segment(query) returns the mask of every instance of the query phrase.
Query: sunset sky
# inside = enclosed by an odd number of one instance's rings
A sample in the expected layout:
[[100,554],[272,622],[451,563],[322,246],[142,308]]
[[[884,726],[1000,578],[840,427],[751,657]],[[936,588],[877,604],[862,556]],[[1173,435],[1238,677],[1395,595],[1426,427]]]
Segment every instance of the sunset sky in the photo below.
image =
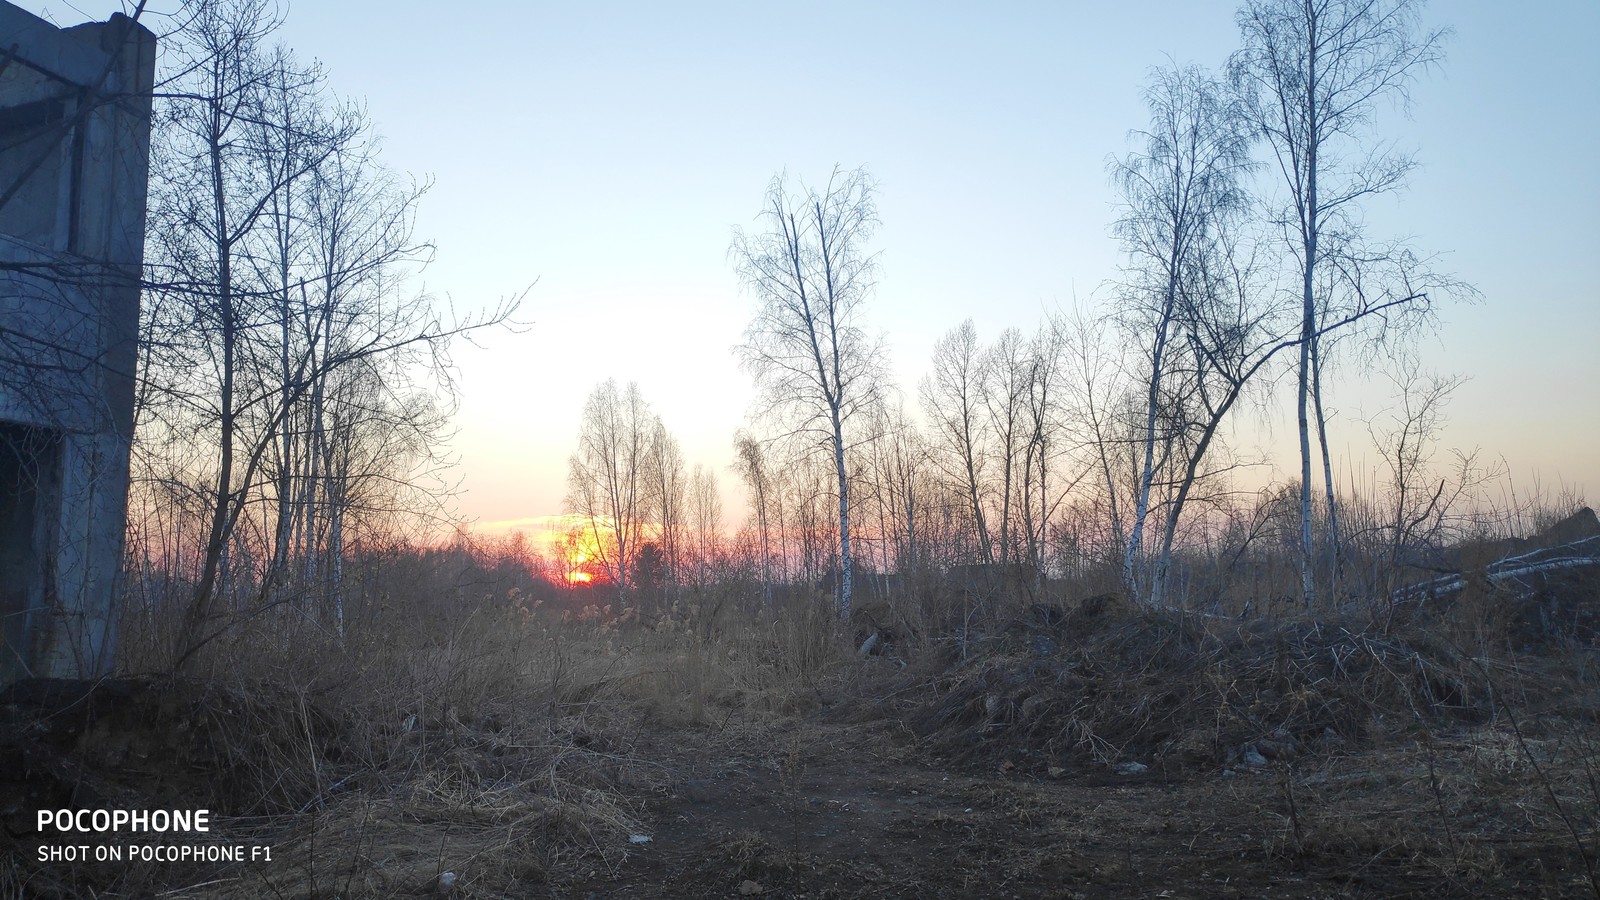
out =
[[[752,395],[732,353],[751,312],[726,258],[732,227],[752,225],[769,179],[780,169],[816,182],[834,165],[867,166],[879,181],[881,279],[868,318],[887,335],[895,374],[911,408],[934,341],[969,315],[986,341],[1011,325],[1031,330],[1047,310],[1100,307],[1119,264],[1106,162],[1148,118],[1139,94],[1149,68],[1170,61],[1218,66],[1237,45],[1233,2],[1018,3],[440,3],[306,0],[286,5],[282,41],[324,64],[338,93],[365,100],[393,169],[435,179],[417,226],[439,249],[424,284],[466,311],[527,290],[520,333],[494,332],[457,351],[462,399],[453,449],[460,460],[460,512],[485,527],[559,513],[582,403],[598,381],[636,381],[693,461],[715,466],[730,510],[741,509],[729,452]],[[1600,500],[1600,137],[1600,1],[1517,3],[1453,0],[1427,7],[1428,24],[1455,26],[1445,64],[1416,83],[1410,119],[1394,111],[1379,120],[1383,135],[1422,161],[1406,194],[1366,207],[1372,235],[1405,237],[1483,293],[1480,304],[1442,309],[1440,331],[1422,342],[1429,368],[1470,377],[1451,402],[1444,444],[1505,457],[1520,490],[1566,486]],[[1332,390],[1335,453],[1357,459],[1370,443],[1363,421],[1385,406],[1384,389],[1347,365]],[[106,17],[119,2],[22,0],[19,5],[63,25]],[[1260,444],[1293,468],[1290,393],[1284,383],[1279,414],[1264,418]],[[152,13],[171,12],[176,0],[151,0]]]

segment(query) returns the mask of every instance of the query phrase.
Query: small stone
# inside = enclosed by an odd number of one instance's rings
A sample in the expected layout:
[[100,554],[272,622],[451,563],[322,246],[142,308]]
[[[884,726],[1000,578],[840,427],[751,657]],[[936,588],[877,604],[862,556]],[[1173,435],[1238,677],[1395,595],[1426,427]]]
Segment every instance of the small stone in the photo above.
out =
[[750,896],[763,893],[764,889],[762,885],[752,880],[746,879],[739,884],[738,889],[738,893],[742,896]]
[[639,845],[651,842],[653,838],[649,835],[639,834],[635,834],[629,836],[629,843]]
[[457,881],[457,875],[452,872],[444,872],[437,876],[434,886],[435,892],[442,895],[450,893],[453,889]]
[[1115,768],[1116,773],[1120,775],[1136,775],[1144,773],[1148,770],[1148,766],[1132,760],[1119,763]]
[[1066,773],[1066,769],[1062,767],[1052,766],[1047,768],[1047,776],[1053,779],[1062,778]]
[[1268,765],[1267,759],[1253,747],[1248,747],[1241,756],[1241,761],[1247,766],[1258,768],[1264,767]]

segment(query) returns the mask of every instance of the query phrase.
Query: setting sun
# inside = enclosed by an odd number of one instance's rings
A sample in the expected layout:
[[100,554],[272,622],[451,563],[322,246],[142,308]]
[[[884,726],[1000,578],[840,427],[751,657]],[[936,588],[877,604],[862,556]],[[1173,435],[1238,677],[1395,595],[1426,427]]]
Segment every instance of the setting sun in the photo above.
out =
[[590,524],[584,522],[569,526],[556,548],[559,569],[565,572],[564,579],[569,586],[575,587],[593,584],[604,579],[604,556],[596,543],[595,530]]

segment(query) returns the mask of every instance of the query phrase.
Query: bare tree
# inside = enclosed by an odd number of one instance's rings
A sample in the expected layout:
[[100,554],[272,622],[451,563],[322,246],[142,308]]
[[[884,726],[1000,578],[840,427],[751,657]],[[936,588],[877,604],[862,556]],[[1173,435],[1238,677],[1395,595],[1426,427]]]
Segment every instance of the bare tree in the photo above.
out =
[[723,545],[721,528],[722,503],[714,471],[696,463],[689,480],[688,497],[688,522],[693,541],[693,549],[698,584],[708,583],[722,553]]
[[883,422],[875,431],[880,438],[872,443],[872,484],[879,511],[879,530],[884,571],[911,575],[927,562],[927,550],[923,533],[927,507],[930,501],[932,469],[928,464],[924,438],[903,408],[886,406],[881,413]]
[[[350,524],[387,520],[424,493],[407,491],[418,465],[431,466],[449,400],[450,338],[507,319],[515,303],[476,319],[443,321],[428,296],[406,292],[405,279],[429,254],[410,232],[420,188],[402,188],[377,160],[371,128],[359,112],[334,100],[319,69],[298,66],[289,52],[267,48],[278,22],[274,9],[262,0],[207,0],[166,44],[176,69],[160,90],[151,182],[152,246],[146,275],[137,453],[146,473],[147,509],[169,506],[185,518],[176,527],[192,534],[193,564],[173,650],[175,667],[236,622],[319,588],[337,631],[342,621],[342,558]],[[298,568],[307,591],[278,591],[292,568]]]
[[[1131,445],[1123,440],[1119,428],[1119,401],[1128,391],[1127,376],[1115,346],[1110,319],[1089,317],[1080,309],[1053,319],[1052,329],[1063,338],[1064,378],[1062,396],[1062,422],[1064,438],[1069,444],[1068,451],[1079,454],[1085,473],[1093,473],[1093,483],[1104,490],[1104,496],[1092,502],[1100,505],[1100,515],[1088,517],[1104,523],[1107,529],[1103,542],[1107,559],[1114,558],[1120,570],[1127,544],[1121,487],[1116,476]],[[1081,548],[1088,543],[1075,522],[1073,543]]]
[[[1277,217],[1297,262],[1301,299],[1297,402],[1300,455],[1302,593],[1308,606],[1315,601],[1310,405],[1321,400],[1318,372],[1326,361],[1317,337],[1327,297],[1316,290],[1330,260],[1360,243],[1359,205],[1364,199],[1400,188],[1415,163],[1411,156],[1374,148],[1369,142],[1373,115],[1380,100],[1407,101],[1409,86],[1420,70],[1441,60],[1445,30],[1423,31],[1420,21],[1421,0],[1246,0],[1236,17],[1244,45],[1229,65],[1244,97],[1250,121],[1269,144],[1287,196]],[[1331,469],[1324,451],[1324,481],[1332,496]]]
[[1124,321],[1131,334],[1147,338],[1140,468],[1130,537],[1124,552],[1123,579],[1130,592],[1136,592],[1135,563],[1141,549],[1158,465],[1157,446],[1174,435],[1161,427],[1164,409],[1169,419],[1181,418],[1171,408],[1183,398],[1168,382],[1184,347],[1171,344],[1182,328],[1177,323],[1183,289],[1203,265],[1225,219],[1243,209],[1245,200],[1240,178],[1250,169],[1249,143],[1239,118],[1221,86],[1202,69],[1157,69],[1144,91],[1151,118],[1149,129],[1133,133],[1140,147],[1112,164],[1112,175],[1121,195],[1122,213],[1114,227],[1130,257],[1131,283],[1124,288]]
[[663,581],[668,584],[674,583],[680,578],[683,553],[682,534],[684,529],[686,496],[692,488],[692,482],[686,481],[683,455],[679,444],[659,418],[655,418],[651,431],[645,466],[646,480],[645,496],[649,519],[653,520],[661,556]]
[[1226,473],[1228,466],[1215,464],[1222,427],[1240,400],[1257,382],[1259,374],[1282,352],[1299,344],[1285,320],[1282,298],[1262,284],[1262,272],[1253,247],[1242,246],[1229,220],[1219,225],[1181,286],[1175,319],[1183,352],[1178,355],[1182,368],[1175,375],[1186,391],[1172,425],[1177,432],[1176,487],[1169,503],[1150,591],[1151,603],[1164,603],[1176,536],[1186,506],[1198,486]]
[[[1386,577],[1373,585],[1372,598],[1392,600],[1407,570],[1428,567],[1427,552],[1441,550],[1451,511],[1479,481],[1475,460],[1470,454],[1456,454],[1457,470],[1455,479],[1438,473],[1434,464],[1439,436],[1450,396],[1466,379],[1423,372],[1415,358],[1408,355],[1392,363],[1385,375],[1392,382],[1397,403],[1369,419],[1367,429],[1387,473],[1388,495],[1377,517],[1378,530],[1384,537],[1380,551]],[[1392,617],[1392,602],[1379,604]]]
[[597,555],[621,599],[633,583],[633,568],[646,500],[649,457],[656,421],[634,382],[620,392],[614,380],[608,379],[593,390],[585,405],[576,453],[570,459],[566,511],[583,517]]
[[1022,517],[1026,540],[1026,562],[1033,569],[1035,591],[1043,586],[1046,566],[1045,552],[1048,545],[1048,524],[1066,493],[1075,487],[1082,475],[1052,489],[1054,464],[1066,450],[1061,444],[1060,373],[1064,348],[1064,338],[1056,322],[1048,320],[1040,324],[1028,345],[1027,438],[1023,462],[1023,480],[1021,493]]
[[735,467],[748,489],[756,519],[761,552],[761,572],[764,600],[770,601],[773,576],[772,522],[774,505],[777,501],[762,444],[742,430],[735,437]]
[[933,433],[932,458],[946,476],[961,487],[966,498],[982,561],[993,564],[995,556],[982,500],[988,429],[988,419],[983,415],[984,379],[983,354],[972,319],[968,319],[936,342],[933,355],[933,372],[923,380],[921,387],[922,406]]
[[1032,380],[1027,343],[1018,328],[1007,328],[983,354],[982,402],[992,441],[989,454],[997,469],[996,482],[988,492],[997,506],[992,520],[998,524],[998,563],[1009,566],[1016,556],[1014,517],[1019,506],[1017,492],[1025,461],[1022,457],[1028,442],[1026,408]]
[[875,257],[866,246],[877,223],[873,181],[864,169],[847,172],[835,169],[822,189],[792,188],[782,174],[772,180],[760,218],[764,229],[752,234],[737,228],[730,252],[741,281],[757,302],[757,310],[738,352],[755,378],[768,412],[788,420],[795,433],[831,451],[837,488],[839,586],[836,605],[841,618],[849,617],[852,597],[851,496],[845,457],[851,419],[877,402],[883,347],[863,329],[863,307],[874,285]]

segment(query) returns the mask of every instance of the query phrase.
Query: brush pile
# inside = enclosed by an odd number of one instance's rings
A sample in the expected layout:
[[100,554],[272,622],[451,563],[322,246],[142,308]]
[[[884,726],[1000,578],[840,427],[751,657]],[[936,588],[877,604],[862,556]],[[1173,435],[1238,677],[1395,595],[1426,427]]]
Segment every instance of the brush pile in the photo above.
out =
[[1250,759],[1291,756],[1309,749],[1371,744],[1439,717],[1482,721],[1493,702],[1487,675],[1472,661],[1421,634],[1372,634],[1334,623],[1311,621],[1237,621],[1170,610],[1132,610],[1089,605],[1049,625],[1032,623],[966,646],[964,657],[947,651],[935,698],[908,713],[908,725],[937,751],[960,757],[995,754],[1039,758],[1041,766],[1063,761],[1154,761],[1165,766],[1215,766],[1251,753]]

